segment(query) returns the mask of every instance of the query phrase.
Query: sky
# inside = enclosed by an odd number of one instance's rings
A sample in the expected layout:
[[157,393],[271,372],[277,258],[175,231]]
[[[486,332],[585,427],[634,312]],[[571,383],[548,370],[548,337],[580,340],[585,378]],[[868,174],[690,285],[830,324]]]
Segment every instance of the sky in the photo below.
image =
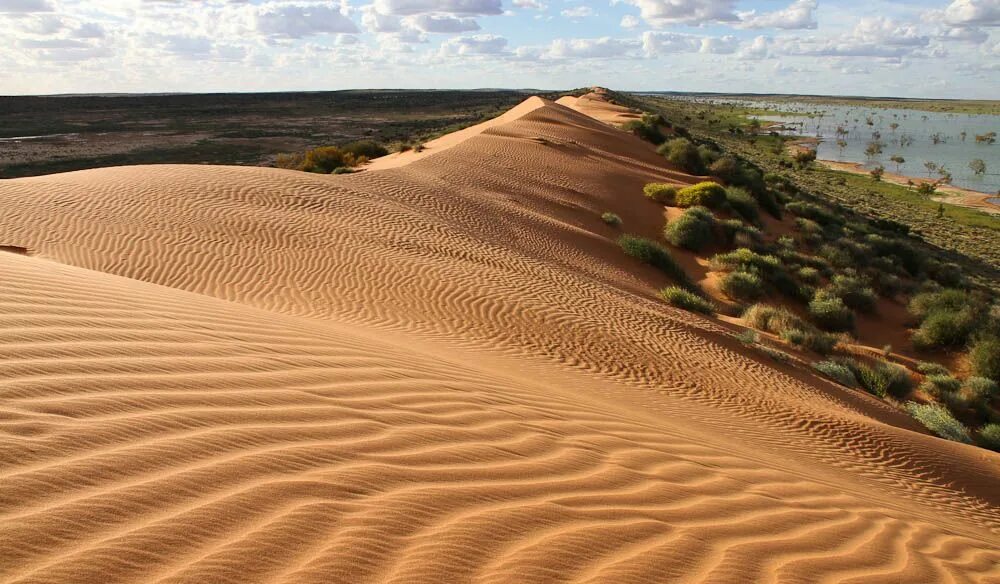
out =
[[328,90],[355,88],[480,88],[489,87],[563,89],[599,85],[621,90],[694,91],[1000,99],[1000,0],[486,0],[0,0],[0,95],[82,93]]

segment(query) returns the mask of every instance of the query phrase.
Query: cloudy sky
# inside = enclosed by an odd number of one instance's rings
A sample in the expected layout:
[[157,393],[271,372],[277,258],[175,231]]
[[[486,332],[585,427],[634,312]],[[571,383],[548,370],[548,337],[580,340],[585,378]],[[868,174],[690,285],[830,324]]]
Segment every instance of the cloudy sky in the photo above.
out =
[[1000,0],[341,0],[0,0],[0,94],[46,94],[50,93],[305,90],[382,87],[504,87],[567,88],[599,84],[618,89],[816,93],[1000,99]]

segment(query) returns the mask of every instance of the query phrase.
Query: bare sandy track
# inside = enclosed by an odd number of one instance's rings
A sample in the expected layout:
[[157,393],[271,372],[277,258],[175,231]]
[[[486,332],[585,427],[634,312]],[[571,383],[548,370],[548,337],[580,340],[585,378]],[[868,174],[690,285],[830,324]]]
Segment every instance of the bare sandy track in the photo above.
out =
[[644,181],[697,181],[667,167],[649,146],[578,111],[544,102],[397,168],[329,178],[273,169],[178,166],[115,168],[0,182],[0,244],[28,247],[34,258],[0,253],[0,582],[935,582],[1000,581],[1000,456],[927,436],[883,404],[749,352],[727,337],[725,325],[666,307],[652,297],[661,278],[624,258],[598,214],[609,209],[622,216],[627,230],[654,236],[662,226],[661,210],[638,195]]

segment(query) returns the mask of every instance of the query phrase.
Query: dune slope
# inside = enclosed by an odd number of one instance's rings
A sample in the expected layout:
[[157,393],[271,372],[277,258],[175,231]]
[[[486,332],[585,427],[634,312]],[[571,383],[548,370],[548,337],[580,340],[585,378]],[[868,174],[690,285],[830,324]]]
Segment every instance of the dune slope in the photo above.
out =
[[275,169],[180,166],[114,168],[0,182],[0,244],[27,248],[30,257],[0,252],[0,373],[0,582],[747,582],[996,581],[1000,556],[1000,456],[931,437],[884,404],[748,350],[731,339],[725,325],[664,306],[654,298],[663,278],[625,258],[598,214],[609,209],[622,216],[628,231],[654,236],[663,223],[660,208],[636,195],[647,180],[693,183],[698,179],[669,169],[648,145],[589,116],[584,100],[573,109],[535,99],[514,114],[395,167],[329,178]]

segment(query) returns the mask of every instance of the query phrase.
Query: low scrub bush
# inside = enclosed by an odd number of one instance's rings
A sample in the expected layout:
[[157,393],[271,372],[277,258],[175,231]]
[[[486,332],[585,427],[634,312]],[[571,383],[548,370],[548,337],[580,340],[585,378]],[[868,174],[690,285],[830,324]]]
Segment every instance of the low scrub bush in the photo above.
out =
[[951,376],[950,374],[946,375],[935,374],[929,376],[920,384],[919,389],[932,396],[938,398],[947,394],[958,392],[962,385],[961,381]]
[[714,229],[715,221],[710,211],[703,207],[692,207],[686,211],[679,217],[668,223],[664,230],[664,238],[673,245],[694,251],[699,251],[712,242],[714,238]]
[[862,362],[852,361],[844,363],[849,366],[862,387],[870,393],[880,397],[892,396],[899,398],[905,397],[912,390],[913,384],[909,372],[902,366],[884,361],[877,361],[870,365]]
[[747,248],[758,245],[763,240],[763,236],[760,230],[737,219],[729,219],[719,223],[727,245],[731,246]]
[[631,120],[623,125],[622,129],[634,135],[655,145],[659,145],[664,142],[665,137],[656,121],[663,118],[659,116],[652,116],[649,114],[644,114],[641,120]]
[[983,425],[978,431],[977,436],[979,444],[983,447],[1000,453],[1000,424],[994,423]]
[[908,413],[933,433],[943,438],[964,443],[971,443],[968,431],[945,407],[937,404],[920,404],[913,402],[908,402],[905,407]]
[[764,292],[764,281],[755,273],[736,271],[725,274],[720,283],[720,288],[722,292],[731,299],[743,302],[753,301],[761,297]]
[[694,289],[694,285],[682,268],[674,259],[668,250],[657,242],[640,237],[626,234],[620,237],[618,241],[620,246],[626,254],[656,268],[672,279],[677,284],[687,289]]
[[276,163],[277,167],[316,173],[329,174],[343,168],[349,169],[360,165],[368,161],[370,157],[366,153],[387,153],[385,149],[370,141],[352,143],[342,147],[334,146],[319,147],[308,151],[302,154],[280,155]]
[[705,174],[705,168],[701,154],[696,146],[689,140],[685,138],[676,138],[665,142],[660,146],[657,152],[664,156],[672,163],[678,166],[690,174],[701,175]]
[[843,302],[840,298],[816,298],[809,303],[808,308],[810,317],[816,325],[825,330],[834,332],[851,331],[854,327],[854,314]]
[[930,313],[923,321],[911,337],[911,341],[916,348],[923,350],[960,346],[965,344],[976,325],[975,314],[967,307],[955,312],[940,310]]
[[821,279],[821,273],[815,267],[806,266],[799,269],[796,274],[800,280],[805,283],[814,285],[819,283]]
[[677,187],[673,185],[664,183],[649,183],[645,185],[643,190],[646,197],[660,204],[669,205],[674,203],[677,192]]
[[912,298],[908,305],[908,310],[917,320],[922,320],[934,312],[946,311],[951,312],[957,312],[970,304],[971,300],[967,292],[956,289],[944,289],[937,291],[920,293]]
[[734,270],[753,271],[765,275],[773,274],[783,268],[781,261],[776,256],[759,254],[747,248],[740,248],[733,251],[714,255],[710,261],[710,266],[713,270],[720,271]]
[[746,309],[742,315],[743,320],[750,326],[756,329],[776,334],[780,334],[788,329],[805,329],[809,326],[797,316],[786,308],[763,304],[754,304]]
[[1000,338],[994,337],[984,337],[974,343],[969,353],[969,358],[972,370],[976,376],[986,378],[994,381],[1000,383]]
[[754,224],[758,224],[760,220],[758,204],[756,200],[746,189],[739,187],[730,187],[725,189],[725,193],[726,201],[733,210],[744,219]]
[[715,308],[712,303],[701,297],[685,289],[675,286],[671,286],[660,291],[661,297],[671,305],[686,310],[709,315],[714,314]]
[[923,361],[916,364],[916,370],[925,375],[950,375],[950,371],[944,366],[937,363]]
[[792,344],[798,346],[808,349],[822,355],[828,355],[833,352],[836,347],[838,340],[835,336],[818,330],[810,326],[804,329],[790,329],[781,333],[781,337]]
[[855,388],[859,386],[857,379],[851,369],[844,364],[833,361],[822,361],[813,364],[813,367],[822,374],[846,387]]
[[877,299],[872,289],[864,285],[862,281],[854,277],[839,274],[833,276],[829,285],[819,292],[828,297],[839,297],[847,307],[869,313],[874,311]]
[[712,182],[703,182],[690,186],[686,187],[678,191],[675,199],[677,206],[684,207],[701,206],[711,208],[718,207],[726,201],[726,190],[719,184]]
[[962,386],[964,391],[968,392],[975,399],[986,401],[991,400],[1000,393],[1000,386],[992,380],[982,377],[973,376],[966,379]]
[[339,146],[344,152],[352,154],[358,158],[372,159],[388,155],[389,153],[388,149],[373,140],[360,140]]
[[840,225],[844,223],[844,220],[829,210],[816,204],[805,201],[793,201],[785,204],[785,210],[795,215],[809,219],[823,226],[832,225]]
[[601,215],[602,221],[607,224],[611,226],[616,227],[622,225],[622,219],[617,214],[610,212],[606,212]]

